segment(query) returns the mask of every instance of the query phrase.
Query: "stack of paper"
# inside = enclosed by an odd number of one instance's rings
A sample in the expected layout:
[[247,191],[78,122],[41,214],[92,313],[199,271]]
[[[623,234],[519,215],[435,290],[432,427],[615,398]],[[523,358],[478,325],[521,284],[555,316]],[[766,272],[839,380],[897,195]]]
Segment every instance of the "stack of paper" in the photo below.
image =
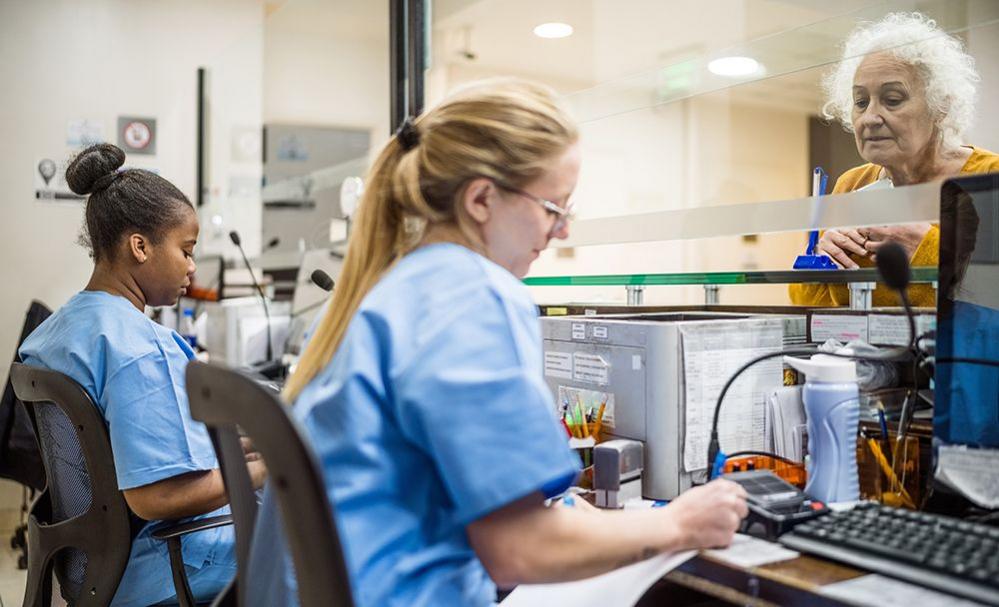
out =
[[673,554],[665,554],[597,576],[573,582],[546,584],[520,585],[501,603],[499,607],[547,607],[553,605],[563,605],[577,607],[604,607],[610,605],[627,607],[635,604],[647,590],[667,573],[695,555],[694,550]]
[[768,393],[764,410],[764,420],[767,451],[797,462],[803,462],[807,430],[804,409],[801,396],[801,386],[785,386]]

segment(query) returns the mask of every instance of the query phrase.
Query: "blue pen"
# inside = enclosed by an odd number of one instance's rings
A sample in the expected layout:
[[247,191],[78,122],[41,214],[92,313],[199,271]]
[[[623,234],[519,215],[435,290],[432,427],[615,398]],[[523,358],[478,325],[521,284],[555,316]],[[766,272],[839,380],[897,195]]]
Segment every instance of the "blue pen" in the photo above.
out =
[[879,407],[877,410],[882,434],[885,439],[889,438],[888,437],[888,432],[885,413],[883,408]]
[[[817,167],[813,170],[812,193],[812,197],[818,197],[824,194],[828,176],[821,167]],[[812,230],[809,234],[809,242],[806,251],[806,255],[814,255],[815,248],[818,244],[819,234],[819,230]]]
[[[793,265],[793,269],[807,269],[811,270],[822,269],[837,269],[835,263],[826,255],[816,255],[815,251],[819,238],[819,231],[814,229],[809,232],[809,240],[805,255],[798,255]],[[813,170],[812,191],[812,196],[817,198],[823,195],[826,187],[828,176],[821,167],[817,167]],[[817,222],[818,201],[813,201],[813,215],[810,223],[814,226]]]

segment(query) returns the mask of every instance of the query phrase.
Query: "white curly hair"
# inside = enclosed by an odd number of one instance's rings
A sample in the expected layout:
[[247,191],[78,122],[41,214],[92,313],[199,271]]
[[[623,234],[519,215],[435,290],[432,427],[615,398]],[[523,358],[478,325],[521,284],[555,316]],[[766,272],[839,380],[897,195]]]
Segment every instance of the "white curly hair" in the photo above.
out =
[[842,59],[823,80],[823,88],[827,101],[822,109],[825,118],[839,120],[848,132],[853,132],[851,117],[854,100],[852,88],[855,72],[866,55],[880,51],[886,51],[895,58],[916,68],[925,85],[926,98],[932,117],[936,124],[943,149],[953,149],[964,144],[963,137],[973,118],[979,77],[973,58],[965,52],[961,41],[947,34],[931,19],[919,13],[890,13],[879,21],[860,25],[846,38]]

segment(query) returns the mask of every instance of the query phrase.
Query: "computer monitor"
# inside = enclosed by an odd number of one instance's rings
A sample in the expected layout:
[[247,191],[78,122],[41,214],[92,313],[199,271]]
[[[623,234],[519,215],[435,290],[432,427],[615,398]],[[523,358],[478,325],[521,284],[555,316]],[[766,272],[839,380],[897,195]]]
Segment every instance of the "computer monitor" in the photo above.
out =
[[938,445],[957,445],[999,450],[999,368],[966,359],[999,361],[999,173],[947,180],[943,185],[941,194],[937,340],[935,375],[934,438]]

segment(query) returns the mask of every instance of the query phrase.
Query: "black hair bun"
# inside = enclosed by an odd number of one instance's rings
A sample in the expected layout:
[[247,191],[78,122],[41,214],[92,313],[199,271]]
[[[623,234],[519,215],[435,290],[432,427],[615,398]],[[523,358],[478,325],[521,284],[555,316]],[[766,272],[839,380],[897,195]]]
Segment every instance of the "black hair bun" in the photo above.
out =
[[76,156],[66,169],[66,180],[71,190],[76,194],[83,195],[92,193],[99,180],[113,174],[124,164],[125,154],[121,149],[114,145],[107,143],[101,143],[86,148]]

